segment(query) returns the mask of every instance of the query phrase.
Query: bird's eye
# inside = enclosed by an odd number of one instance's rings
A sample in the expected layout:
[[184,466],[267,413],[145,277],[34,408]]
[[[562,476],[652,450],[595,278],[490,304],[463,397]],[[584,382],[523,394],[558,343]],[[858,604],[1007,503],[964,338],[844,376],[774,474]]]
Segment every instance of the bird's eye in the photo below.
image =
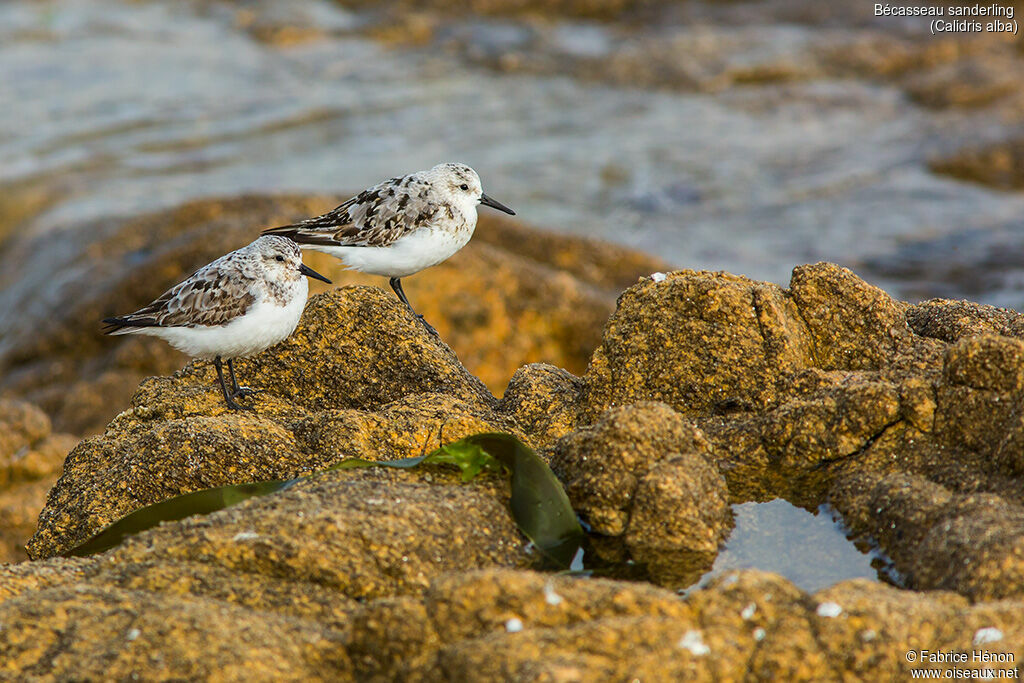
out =
[[460,185],[460,189],[464,191],[468,190],[469,189],[468,184],[467,184],[463,183],[465,184]]
[[282,262],[285,260],[283,256],[281,255],[276,255],[275,257],[276,261],[281,262]]

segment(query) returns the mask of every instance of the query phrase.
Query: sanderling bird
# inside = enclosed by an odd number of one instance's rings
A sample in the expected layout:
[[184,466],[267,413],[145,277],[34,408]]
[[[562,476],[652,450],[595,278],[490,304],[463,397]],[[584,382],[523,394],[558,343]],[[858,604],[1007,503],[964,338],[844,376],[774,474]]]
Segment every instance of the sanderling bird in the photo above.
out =
[[429,170],[389,179],[352,197],[328,213],[295,224],[264,230],[263,234],[279,235],[296,241],[304,248],[322,251],[338,258],[350,269],[390,277],[390,285],[401,300],[432,334],[438,334],[413,308],[402,289],[401,279],[446,260],[469,242],[477,222],[477,205],[482,204],[515,216],[514,211],[483,193],[478,174],[469,166],[459,163],[442,163]]
[[[234,399],[254,394],[256,390],[238,386],[231,359],[252,355],[283,341],[295,330],[305,305],[308,292],[307,276],[331,283],[328,279],[303,264],[299,247],[293,241],[277,236],[265,236],[206,265],[148,305],[131,314],[103,319],[106,334],[143,334],[162,338],[179,350],[193,357],[213,360],[226,404],[233,410],[244,409]],[[226,358],[232,387],[229,393],[222,371],[222,358]]]

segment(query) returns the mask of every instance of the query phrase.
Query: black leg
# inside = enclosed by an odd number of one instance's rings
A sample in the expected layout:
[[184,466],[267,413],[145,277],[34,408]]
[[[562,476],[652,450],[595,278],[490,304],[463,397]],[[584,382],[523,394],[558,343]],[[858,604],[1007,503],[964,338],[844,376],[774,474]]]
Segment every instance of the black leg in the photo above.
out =
[[[232,410],[242,410],[246,408],[236,403],[233,398],[229,393],[223,376],[222,363],[220,356],[214,358],[214,364],[217,372],[218,378],[227,406]],[[229,370],[230,368],[230,360],[229,362]]]
[[233,359],[228,359],[227,364],[232,384],[232,398],[246,397],[260,392],[260,390],[254,389],[247,387],[240,387],[236,379],[235,372],[233,366]]
[[238,382],[237,382],[233,365],[233,359],[228,359],[227,364],[231,381],[232,387],[232,396],[236,396],[238,394],[239,388]]
[[400,299],[409,309],[420,322],[425,326],[427,330],[435,336],[439,336],[436,330],[428,323],[427,323],[422,315],[416,313],[404,292],[401,283],[400,278],[392,277],[390,280],[390,285]]

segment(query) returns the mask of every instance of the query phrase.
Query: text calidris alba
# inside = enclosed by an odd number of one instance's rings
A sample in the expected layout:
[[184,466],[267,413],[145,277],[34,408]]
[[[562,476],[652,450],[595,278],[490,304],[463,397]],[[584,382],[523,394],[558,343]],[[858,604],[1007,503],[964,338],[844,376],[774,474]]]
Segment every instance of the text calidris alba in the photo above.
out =
[[[307,275],[329,283],[328,279],[302,264],[300,247],[284,237],[265,236],[206,265],[148,305],[129,315],[104,319],[107,334],[143,334],[159,337],[190,356],[214,360],[221,388],[228,407],[235,410],[243,408],[233,400],[256,392],[238,385],[231,359],[252,355],[281,342],[293,332],[303,311],[308,291]],[[228,391],[222,371],[222,358],[227,359],[232,388]]]
[[321,251],[335,256],[351,269],[389,277],[391,286],[399,297],[432,333],[437,333],[421,316],[415,313],[402,288],[401,279],[446,260],[464,246],[471,238],[477,222],[477,205],[482,204],[513,215],[514,211],[483,193],[478,175],[471,167],[458,163],[443,163],[429,170],[387,180],[356,195],[328,213],[291,225],[268,229],[262,233],[288,237],[306,248]]

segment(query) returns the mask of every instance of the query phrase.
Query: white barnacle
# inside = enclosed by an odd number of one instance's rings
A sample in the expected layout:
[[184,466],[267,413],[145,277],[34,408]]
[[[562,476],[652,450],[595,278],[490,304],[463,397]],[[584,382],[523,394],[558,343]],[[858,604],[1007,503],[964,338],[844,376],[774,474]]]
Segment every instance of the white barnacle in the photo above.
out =
[[1001,641],[1003,638],[1003,634],[1000,629],[993,627],[985,627],[977,630],[975,633],[972,641],[974,646]]
[[819,604],[816,610],[816,614],[820,617],[827,618],[834,618],[839,616],[843,611],[842,607],[837,603],[829,601]]
[[696,656],[704,656],[710,653],[710,649],[703,641],[701,633],[696,630],[690,630],[684,634],[676,646],[687,650],[692,654]]
[[563,602],[564,598],[556,592],[552,582],[548,581],[545,585],[544,592],[546,603],[553,606],[557,606]]

